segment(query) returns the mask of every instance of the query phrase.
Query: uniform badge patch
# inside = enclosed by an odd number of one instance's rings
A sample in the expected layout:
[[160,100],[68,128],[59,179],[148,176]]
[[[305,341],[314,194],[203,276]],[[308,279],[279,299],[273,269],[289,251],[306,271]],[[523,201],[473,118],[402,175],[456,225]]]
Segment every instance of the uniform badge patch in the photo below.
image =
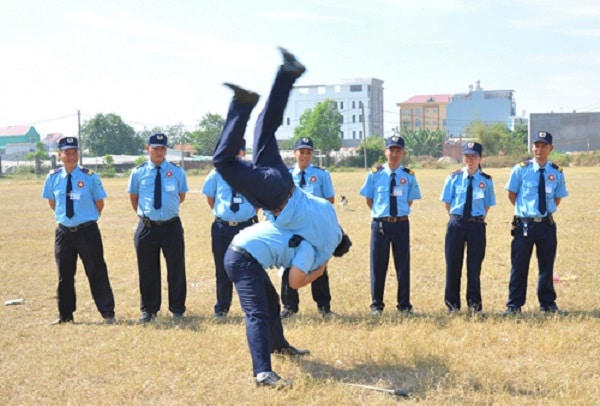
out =
[[401,178],[400,180],[400,184],[404,185],[406,184],[406,180],[405,178]]
[[479,186],[480,189],[485,189],[485,182],[481,181],[478,186]]
[[315,183],[317,180],[316,176],[312,175],[314,176],[311,176],[309,180],[311,183]]
[[80,180],[79,182],[78,180],[77,187],[79,188],[83,188],[84,186],[84,182]]
[[173,176],[173,172],[169,170],[166,172],[166,176],[168,177],[172,177]]
[[554,181],[555,179],[555,175],[553,174],[549,174],[548,178],[550,181]]

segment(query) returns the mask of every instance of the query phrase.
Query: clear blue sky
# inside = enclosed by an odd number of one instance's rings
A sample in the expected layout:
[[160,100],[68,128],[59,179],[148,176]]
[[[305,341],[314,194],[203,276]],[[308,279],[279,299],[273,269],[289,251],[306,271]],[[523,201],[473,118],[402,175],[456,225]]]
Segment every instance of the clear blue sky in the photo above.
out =
[[77,110],[81,110],[82,122],[99,113],[115,113],[136,129],[181,123],[191,130],[206,112],[225,114],[232,93],[221,85],[226,80],[266,95],[280,60],[276,47],[281,44],[293,52],[309,68],[298,84],[335,84],[346,78],[375,77],[384,80],[385,136],[399,123],[397,103],[419,94],[468,92],[468,86],[479,79],[484,90],[514,89],[518,113],[600,111],[600,2],[592,0],[428,0],[256,0],[252,1],[202,0],[0,0],[0,125],[34,125],[42,135],[52,132],[77,135]]

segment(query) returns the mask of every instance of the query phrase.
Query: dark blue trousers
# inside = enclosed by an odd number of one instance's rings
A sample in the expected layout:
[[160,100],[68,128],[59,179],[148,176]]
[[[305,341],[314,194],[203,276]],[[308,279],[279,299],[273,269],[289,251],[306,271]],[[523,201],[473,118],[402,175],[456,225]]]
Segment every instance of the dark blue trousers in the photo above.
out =
[[[313,299],[317,305],[319,310],[330,310],[331,297],[327,269],[322,275],[311,283],[311,291]],[[289,286],[289,269],[286,269],[282,277],[281,286],[281,300],[284,307],[297,312],[299,309],[299,302],[300,302],[298,290],[294,289]]]
[[409,310],[413,308],[410,302],[410,241],[409,237],[410,233],[409,221],[402,221],[395,223],[388,223],[376,220],[373,220],[371,224],[371,244],[370,267],[372,308],[383,310],[385,305],[383,300],[386,276],[389,263],[390,249],[390,245],[393,251],[394,263],[398,283],[397,298],[397,308],[400,310]]
[[230,226],[226,223],[214,221],[211,227],[212,249],[215,267],[216,287],[216,303],[213,309],[215,313],[223,312],[227,313],[230,309],[232,299],[233,285],[226,273],[224,263],[224,256],[234,236],[242,229],[252,224],[252,221],[241,223],[235,226]]
[[184,233],[180,219],[178,217],[175,221],[157,226],[148,227],[140,220],[134,238],[138,264],[139,282],[141,297],[141,312],[157,313],[161,306],[161,269],[160,256],[161,250],[166,261],[168,290],[169,310],[174,313],[184,313],[186,309],[185,305],[187,290],[185,260]]
[[238,293],[240,303],[245,315],[247,341],[250,349],[254,376],[261,372],[272,371],[271,360],[271,353],[276,350],[290,346],[284,336],[280,315],[279,297],[268,275],[258,262],[247,255],[228,249],[225,255],[224,261],[227,275],[234,284]]
[[445,239],[446,276],[445,297],[445,303],[449,310],[459,310],[461,307],[460,294],[461,276],[463,264],[465,245],[467,254],[466,262],[467,278],[467,285],[466,294],[467,304],[472,310],[482,311],[482,304],[480,278],[482,263],[484,259],[486,247],[486,224],[482,221],[467,221],[455,216],[450,216]]
[[253,161],[249,162],[238,158],[239,146],[244,135],[249,117],[254,106],[249,104],[244,104],[234,99],[230,104],[224,127],[216,146],[213,158],[213,163],[216,169],[231,187],[246,197],[251,204],[255,207],[267,210],[276,210],[289,197],[289,193],[293,186],[292,177],[282,159],[275,138],[275,132],[282,122],[285,108],[292,88],[296,78],[292,73],[285,71],[280,68],[275,79],[268,99],[256,123],[254,138]]
[[511,245],[511,272],[509,286],[509,298],[507,303],[508,307],[520,307],[525,305],[529,266],[532,253],[535,245],[539,272],[537,293],[540,307],[555,307],[556,294],[553,282],[553,272],[557,246],[556,223],[545,222],[535,223],[530,221],[527,225],[527,237],[524,236],[523,223],[518,222]]
[[71,318],[76,308],[75,276],[78,256],[81,258],[89,284],[92,296],[99,312],[105,317],[114,317],[114,296],[109,280],[106,265],[103,254],[103,243],[97,222],[86,227],[72,232],[57,227],[55,234],[55,258],[58,270],[58,282],[57,295],[59,312],[61,319],[67,320]]

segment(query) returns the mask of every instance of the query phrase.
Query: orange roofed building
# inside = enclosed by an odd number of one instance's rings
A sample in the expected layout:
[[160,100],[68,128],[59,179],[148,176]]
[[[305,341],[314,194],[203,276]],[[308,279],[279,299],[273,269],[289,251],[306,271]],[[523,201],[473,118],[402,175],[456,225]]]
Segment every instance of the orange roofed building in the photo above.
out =
[[412,131],[416,131],[421,129],[433,131],[440,130],[445,133],[447,129],[447,105],[452,95],[450,94],[433,94],[431,95],[418,95],[396,104],[400,109],[400,121],[402,129],[407,129]]

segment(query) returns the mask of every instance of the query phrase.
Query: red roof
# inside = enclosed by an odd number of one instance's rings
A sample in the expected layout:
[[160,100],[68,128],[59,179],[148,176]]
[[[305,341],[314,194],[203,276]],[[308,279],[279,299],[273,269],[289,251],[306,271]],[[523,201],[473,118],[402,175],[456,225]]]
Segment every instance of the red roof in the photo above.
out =
[[404,101],[399,104],[407,104],[414,103],[412,104],[421,103],[426,103],[430,102],[435,103],[448,103],[452,94],[434,94],[430,95],[418,95],[414,96]]
[[0,136],[14,136],[25,135],[30,130],[31,126],[28,126],[22,125],[20,126],[16,126],[0,127]]

